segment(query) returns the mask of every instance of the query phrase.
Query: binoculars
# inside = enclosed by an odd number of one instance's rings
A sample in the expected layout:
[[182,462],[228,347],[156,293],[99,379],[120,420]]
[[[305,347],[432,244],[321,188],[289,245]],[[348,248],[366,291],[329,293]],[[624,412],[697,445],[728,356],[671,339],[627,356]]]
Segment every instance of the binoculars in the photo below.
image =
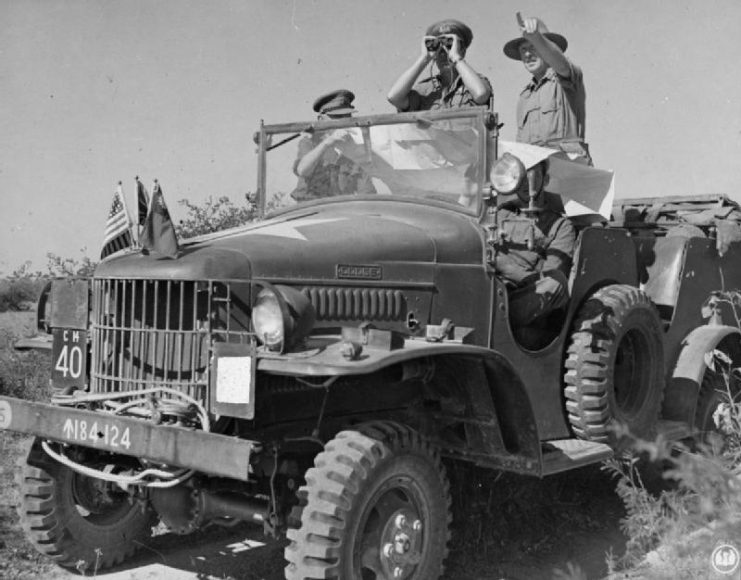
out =
[[435,52],[439,50],[444,46],[446,50],[450,50],[452,48],[456,35],[452,34],[445,34],[438,36],[425,36],[424,39],[426,49],[430,52]]

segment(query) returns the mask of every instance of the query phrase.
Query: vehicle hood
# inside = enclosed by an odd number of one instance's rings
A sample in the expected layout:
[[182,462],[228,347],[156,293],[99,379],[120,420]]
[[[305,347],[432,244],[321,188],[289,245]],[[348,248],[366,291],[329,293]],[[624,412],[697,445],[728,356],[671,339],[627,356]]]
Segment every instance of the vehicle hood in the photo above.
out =
[[174,259],[136,251],[110,258],[98,266],[95,276],[164,279],[265,279],[277,282],[299,282],[346,278],[407,281],[433,281],[435,267],[441,264],[480,264],[482,260],[482,235],[475,218],[447,209],[400,201],[344,201],[294,210],[262,222],[189,240],[182,243],[180,256]]

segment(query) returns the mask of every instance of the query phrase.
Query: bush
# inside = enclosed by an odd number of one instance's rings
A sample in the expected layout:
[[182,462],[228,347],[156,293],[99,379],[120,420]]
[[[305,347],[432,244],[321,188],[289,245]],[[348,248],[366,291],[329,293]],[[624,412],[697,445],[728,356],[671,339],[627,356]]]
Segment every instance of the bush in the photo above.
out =
[[10,278],[8,279],[0,280],[0,312],[30,310],[34,308],[37,299],[47,280],[39,278]]
[[[660,438],[652,442],[636,440],[633,445],[634,455],[609,461],[604,468],[618,478],[617,491],[625,506],[627,515],[621,523],[628,540],[624,557],[616,563],[617,568],[628,569],[638,565],[644,572],[647,566],[651,569],[650,578],[706,578],[710,571],[710,554],[719,541],[730,542],[741,550],[741,405],[739,401],[741,374],[725,351],[718,349],[706,354],[707,371],[722,376],[719,401],[713,415],[716,430],[693,442],[671,443]],[[668,465],[663,477],[675,484],[675,489],[652,493],[640,475],[638,455],[646,456],[655,465]]]
[[17,352],[10,349],[1,349],[0,354],[0,395],[32,400],[43,400],[48,398],[49,389],[50,371],[49,357],[48,353],[35,351]]
[[33,310],[40,294],[49,279],[58,277],[91,276],[97,264],[84,254],[81,259],[65,258],[50,252],[47,255],[47,272],[31,271],[31,262],[26,262],[16,269],[6,279],[0,279],[0,312]]
[[186,207],[187,215],[176,227],[176,232],[180,238],[189,238],[239,226],[253,221],[257,218],[256,207],[247,193],[245,197],[246,203],[244,207],[237,206],[226,196],[220,197],[214,201],[210,196],[202,205],[197,205],[185,200],[179,200],[180,204]]

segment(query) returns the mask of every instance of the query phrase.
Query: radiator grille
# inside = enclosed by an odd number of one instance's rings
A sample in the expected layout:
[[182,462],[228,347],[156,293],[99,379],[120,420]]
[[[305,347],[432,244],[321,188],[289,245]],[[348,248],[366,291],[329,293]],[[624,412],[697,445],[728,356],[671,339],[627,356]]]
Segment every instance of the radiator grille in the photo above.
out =
[[306,287],[301,290],[311,301],[316,311],[318,319],[324,320],[360,319],[365,320],[402,320],[405,314],[405,301],[403,293],[398,290],[358,288],[325,287]]
[[138,280],[122,279],[94,279],[93,284],[91,382],[91,392],[114,392],[136,390],[156,386],[176,389],[206,404],[208,400],[211,349],[213,342],[247,342],[255,339],[249,331],[249,284],[208,281]]

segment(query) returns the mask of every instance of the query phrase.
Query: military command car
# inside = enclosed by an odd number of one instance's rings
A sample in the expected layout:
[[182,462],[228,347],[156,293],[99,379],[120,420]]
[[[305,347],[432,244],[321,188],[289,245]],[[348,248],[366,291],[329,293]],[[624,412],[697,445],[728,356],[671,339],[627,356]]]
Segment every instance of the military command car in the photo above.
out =
[[[570,304],[525,332],[509,323],[507,286],[489,264],[498,191],[516,186],[526,177],[524,163],[493,172],[501,155],[496,120],[483,108],[261,126],[258,135],[258,204],[268,213],[266,220],[184,242],[175,260],[131,248],[102,261],[91,279],[55,280],[39,302],[39,327],[52,336],[52,400],[42,403],[0,397],[0,427],[35,436],[22,479],[22,521],[31,543],[63,567],[110,567],[131,556],[158,520],[182,535],[212,524],[257,523],[273,536],[287,535],[287,579],[436,579],[443,574],[452,519],[448,470],[462,460],[486,468],[542,477],[608,458],[621,443],[613,426],[620,424],[639,435],[688,436],[707,427],[718,396],[703,354],[716,348],[739,360],[739,331],[728,312],[703,318],[702,305],[713,291],[741,287],[738,247],[718,255],[712,220],[678,236],[671,232],[684,215],[731,206],[721,197],[625,202],[615,221],[575,219],[579,235],[570,280]],[[299,143],[339,129],[347,134],[337,153],[371,176],[376,194],[301,198],[294,169]],[[659,221],[661,204],[671,211]]]

